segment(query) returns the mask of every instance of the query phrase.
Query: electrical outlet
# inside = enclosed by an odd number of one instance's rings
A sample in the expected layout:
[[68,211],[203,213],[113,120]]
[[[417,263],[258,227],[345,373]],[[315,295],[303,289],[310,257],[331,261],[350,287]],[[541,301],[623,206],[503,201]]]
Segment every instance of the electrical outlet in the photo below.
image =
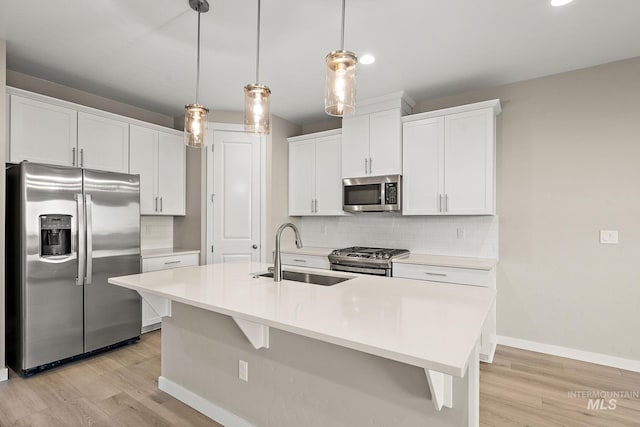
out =
[[243,360],[239,360],[239,378],[244,381],[248,382],[248,362],[247,362]]

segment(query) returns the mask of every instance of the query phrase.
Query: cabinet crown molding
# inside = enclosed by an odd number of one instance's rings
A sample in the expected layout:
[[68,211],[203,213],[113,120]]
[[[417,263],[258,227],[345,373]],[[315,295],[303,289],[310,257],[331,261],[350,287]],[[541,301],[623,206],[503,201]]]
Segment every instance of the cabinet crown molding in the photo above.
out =
[[501,105],[499,99],[489,100],[475,103],[458,106],[421,113],[413,114],[402,117],[403,124],[404,123],[424,119],[459,113],[487,108],[492,108],[496,116],[501,113]]
[[399,108],[401,111],[401,115],[410,114],[416,103],[412,98],[403,91],[401,91],[377,97],[360,100],[357,100],[356,105],[356,110],[354,116],[373,113],[383,111]]

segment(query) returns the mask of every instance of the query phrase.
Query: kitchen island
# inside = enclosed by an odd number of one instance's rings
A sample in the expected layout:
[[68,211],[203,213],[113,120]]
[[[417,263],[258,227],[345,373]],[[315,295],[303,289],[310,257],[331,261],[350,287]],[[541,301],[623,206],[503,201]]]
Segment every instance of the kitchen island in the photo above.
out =
[[[336,276],[351,277],[347,281],[328,287],[289,281],[277,282],[254,274],[267,271],[267,264],[245,263],[205,265],[112,278],[108,281],[113,284],[162,296],[172,300],[172,316],[163,320],[161,389],[225,425],[294,426],[334,425],[460,426],[478,425],[479,391],[478,342],[482,326],[495,298],[495,290],[472,287],[453,287],[438,283],[331,272]],[[248,362],[248,372],[239,361]],[[288,267],[301,272],[305,269]]]

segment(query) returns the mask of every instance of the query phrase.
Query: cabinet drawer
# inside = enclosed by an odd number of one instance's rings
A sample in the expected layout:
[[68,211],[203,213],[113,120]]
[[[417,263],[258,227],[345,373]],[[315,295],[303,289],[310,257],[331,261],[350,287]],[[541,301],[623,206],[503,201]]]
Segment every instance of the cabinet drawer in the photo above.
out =
[[182,267],[199,265],[199,254],[192,254],[174,255],[163,257],[146,258],[142,260],[142,272],[147,272]]
[[330,265],[328,257],[309,255],[290,254],[282,253],[281,255],[282,265],[292,265],[313,268],[326,269],[330,269]]
[[424,265],[397,263],[393,263],[392,277],[403,278],[468,285],[490,287],[492,282],[491,278],[493,273],[489,270],[484,270]]

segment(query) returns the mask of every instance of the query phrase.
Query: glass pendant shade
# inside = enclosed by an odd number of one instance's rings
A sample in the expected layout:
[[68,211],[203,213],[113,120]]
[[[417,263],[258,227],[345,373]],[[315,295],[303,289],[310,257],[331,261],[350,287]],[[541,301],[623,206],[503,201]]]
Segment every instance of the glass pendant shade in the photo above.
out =
[[356,98],[356,71],[357,57],[351,52],[343,50],[339,50],[329,53],[326,57],[326,80],[325,111],[328,115],[340,117],[351,114],[355,112]]
[[200,147],[204,146],[204,143],[207,126],[209,110],[204,106],[197,104],[187,104],[185,107],[185,117],[184,136],[186,145],[192,147]]
[[246,132],[261,134],[268,134],[270,131],[270,123],[271,119],[270,108],[270,97],[271,91],[267,86],[258,84],[249,84],[244,87],[245,97],[244,128]]

